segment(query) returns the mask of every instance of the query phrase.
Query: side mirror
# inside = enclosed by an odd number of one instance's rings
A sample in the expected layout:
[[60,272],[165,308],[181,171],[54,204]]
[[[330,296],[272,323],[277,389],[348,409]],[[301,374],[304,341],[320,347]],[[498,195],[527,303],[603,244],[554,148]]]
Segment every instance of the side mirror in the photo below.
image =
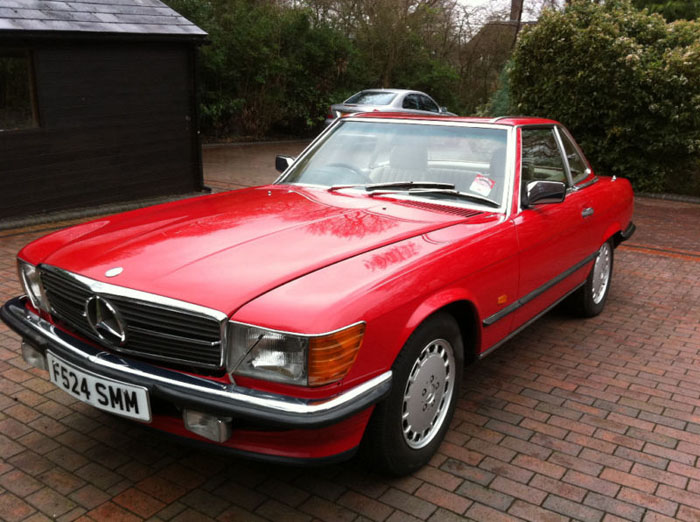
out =
[[276,170],[281,173],[285,171],[287,168],[293,164],[295,158],[290,156],[282,155],[277,155],[275,163]]
[[555,181],[535,180],[528,183],[522,195],[522,204],[523,208],[531,207],[536,204],[546,204],[559,203],[565,200],[566,192],[566,186],[564,182]]
[[439,107],[439,112],[441,113],[445,113],[449,112],[447,107],[446,106],[443,106]]

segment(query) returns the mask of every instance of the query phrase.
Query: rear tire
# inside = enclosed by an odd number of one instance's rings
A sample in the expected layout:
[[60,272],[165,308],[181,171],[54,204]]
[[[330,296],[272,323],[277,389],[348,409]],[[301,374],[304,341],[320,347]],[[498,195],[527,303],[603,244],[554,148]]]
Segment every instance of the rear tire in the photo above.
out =
[[613,246],[611,241],[607,241],[600,248],[596,257],[592,268],[583,286],[573,294],[570,299],[570,303],[574,312],[578,315],[584,317],[593,317],[601,313],[604,307],[609,291],[613,269]]
[[398,476],[409,474],[427,464],[443,440],[452,419],[460,389],[464,361],[463,346],[459,328],[453,317],[445,313],[439,313],[432,316],[419,326],[407,341],[392,366],[393,373],[392,388],[389,396],[376,406],[368,426],[363,443],[364,452],[370,466],[382,472]]

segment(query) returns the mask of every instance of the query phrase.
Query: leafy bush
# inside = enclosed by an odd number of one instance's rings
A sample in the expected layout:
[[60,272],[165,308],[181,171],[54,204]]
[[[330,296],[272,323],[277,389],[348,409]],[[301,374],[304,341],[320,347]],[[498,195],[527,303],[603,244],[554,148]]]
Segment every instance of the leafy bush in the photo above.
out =
[[[448,0],[417,2],[423,6],[415,9],[404,6],[404,17],[397,17],[395,0],[365,0],[356,6],[340,3],[336,5],[323,0],[302,0],[298,2],[274,2],[254,0],[164,0],[174,9],[209,33],[210,43],[202,47],[200,54],[200,85],[201,127],[204,134],[215,139],[232,135],[260,137],[276,133],[299,135],[319,130],[331,104],[340,102],[359,90],[383,86],[424,90],[455,112],[467,106],[457,95],[460,77],[450,60],[451,48],[458,37],[449,7],[454,5]],[[323,13],[322,6],[334,7]]]
[[666,191],[682,185],[698,191],[698,158],[700,154],[700,25],[682,20],[668,25],[660,15],[637,11],[628,0],[608,0],[602,4],[581,0],[574,0],[564,11],[549,11],[543,15],[538,24],[524,31],[514,53],[509,77],[511,112],[551,117],[559,120],[572,130],[598,171],[629,177],[637,189],[645,191]]
[[298,132],[315,126],[323,119],[336,87],[336,79],[351,53],[350,41],[340,33],[323,24],[313,24],[308,10],[290,8],[274,2],[255,2],[248,0],[168,0],[169,5],[209,33],[210,44],[201,48],[201,123],[204,133],[210,136],[239,135],[258,137],[266,135],[274,128],[283,132],[290,128]]
[[671,21],[682,19],[690,20],[697,19],[700,15],[700,0],[632,0],[633,5],[639,9],[647,9],[651,12],[660,13],[666,20]]

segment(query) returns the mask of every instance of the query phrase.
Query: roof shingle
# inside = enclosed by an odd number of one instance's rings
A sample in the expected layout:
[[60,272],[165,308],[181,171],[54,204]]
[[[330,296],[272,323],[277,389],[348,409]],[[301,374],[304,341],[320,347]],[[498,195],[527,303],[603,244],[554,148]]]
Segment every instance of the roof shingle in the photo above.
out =
[[0,33],[10,31],[54,32],[61,31],[87,33],[107,33],[149,35],[187,35],[193,37],[205,37],[207,33],[158,0],[3,0],[0,4]]

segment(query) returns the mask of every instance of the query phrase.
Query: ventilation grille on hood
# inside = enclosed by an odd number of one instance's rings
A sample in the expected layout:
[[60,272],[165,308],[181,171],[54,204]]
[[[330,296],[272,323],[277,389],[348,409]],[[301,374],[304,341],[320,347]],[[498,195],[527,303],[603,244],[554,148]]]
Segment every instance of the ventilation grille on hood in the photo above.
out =
[[482,212],[476,210],[464,208],[419,201],[413,201],[401,200],[399,203],[428,210],[441,212],[449,214],[458,215],[464,217],[470,217],[482,214]]

